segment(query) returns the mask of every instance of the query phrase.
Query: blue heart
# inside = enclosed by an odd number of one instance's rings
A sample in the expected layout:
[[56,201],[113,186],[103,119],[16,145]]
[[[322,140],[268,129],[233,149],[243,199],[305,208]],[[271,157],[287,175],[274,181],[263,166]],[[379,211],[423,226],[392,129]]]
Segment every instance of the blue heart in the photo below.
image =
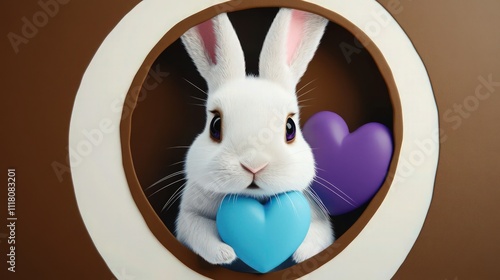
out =
[[216,224],[221,239],[235,250],[236,255],[246,264],[261,273],[267,273],[278,266],[291,256],[303,241],[308,231],[311,220],[311,211],[307,199],[299,192],[286,192],[270,198],[268,202],[263,204],[253,198],[242,196],[226,196],[221,204],[216,217]]

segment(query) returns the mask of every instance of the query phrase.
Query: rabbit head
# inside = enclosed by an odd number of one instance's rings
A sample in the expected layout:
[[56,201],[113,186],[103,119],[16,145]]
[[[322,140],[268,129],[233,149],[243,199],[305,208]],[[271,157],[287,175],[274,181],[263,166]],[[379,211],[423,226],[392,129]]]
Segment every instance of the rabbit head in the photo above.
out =
[[289,9],[281,9],[274,20],[265,39],[260,56],[258,77],[246,75],[244,56],[240,43],[227,14],[221,14],[189,30],[180,38],[202,77],[206,80],[208,87],[206,105],[206,124],[202,133],[198,135],[187,153],[185,171],[188,182],[186,188],[201,188],[208,192],[223,194],[244,194],[256,197],[263,197],[293,190],[302,191],[309,186],[315,175],[315,163],[311,149],[304,139],[299,127],[299,109],[295,87],[304,73],[318,46],[328,21],[320,16],[306,12]]

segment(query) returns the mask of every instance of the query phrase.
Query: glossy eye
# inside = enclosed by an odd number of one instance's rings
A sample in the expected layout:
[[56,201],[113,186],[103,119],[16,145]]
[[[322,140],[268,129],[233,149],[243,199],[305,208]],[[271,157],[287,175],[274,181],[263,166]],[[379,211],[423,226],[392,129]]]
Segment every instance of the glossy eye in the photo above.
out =
[[211,121],[210,126],[210,135],[213,140],[220,143],[222,134],[221,131],[221,126],[222,120],[220,115],[218,114],[216,114]]
[[288,118],[287,120],[286,127],[286,140],[289,144],[291,142],[295,139],[296,131],[296,127],[295,123],[292,118]]

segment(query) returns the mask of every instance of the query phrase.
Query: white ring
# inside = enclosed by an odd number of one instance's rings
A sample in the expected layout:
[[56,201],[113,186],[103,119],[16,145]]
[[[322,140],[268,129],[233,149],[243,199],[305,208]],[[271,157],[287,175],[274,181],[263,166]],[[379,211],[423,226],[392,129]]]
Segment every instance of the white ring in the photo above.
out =
[[[128,275],[140,279],[162,279],[166,277],[178,279],[203,279],[203,277],[184,265],[158,241],[149,229],[131,195],[123,169],[119,128],[124,99],[133,79],[146,57],[164,35],[176,24],[188,17],[223,1],[184,0],[180,6],[175,0],[144,0],[132,9],[108,35],[94,56],[85,73],[77,93],[71,118],[69,142],[72,177],[79,209],[88,231],[96,247],[108,266],[118,278],[124,278]],[[425,67],[406,34],[392,17],[380,4],[372,0],[310,0],[310,2],[337,13],[365,32],[381,52],[391,69],[400,96],[403,124],[403,141],[394,180],[384,200],[369,222],[355,239],[338,255],[329,262],[307,275],[309,279],[390,279],[403,262],[420,232],[430,204],[437,166],[439,143],[434,134],[438,132],[438,115],[433,93]]]

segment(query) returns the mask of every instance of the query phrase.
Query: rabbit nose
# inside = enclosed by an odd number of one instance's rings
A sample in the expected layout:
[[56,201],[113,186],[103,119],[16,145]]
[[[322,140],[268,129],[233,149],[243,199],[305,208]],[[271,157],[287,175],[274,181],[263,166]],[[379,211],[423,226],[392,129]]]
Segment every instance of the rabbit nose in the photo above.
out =
[[243,168],[253,174],[255,174],[262,170],[263,169],[269,164],[267,162],[257,167],[250,167],[250,166],[246,164],[240,163]]

